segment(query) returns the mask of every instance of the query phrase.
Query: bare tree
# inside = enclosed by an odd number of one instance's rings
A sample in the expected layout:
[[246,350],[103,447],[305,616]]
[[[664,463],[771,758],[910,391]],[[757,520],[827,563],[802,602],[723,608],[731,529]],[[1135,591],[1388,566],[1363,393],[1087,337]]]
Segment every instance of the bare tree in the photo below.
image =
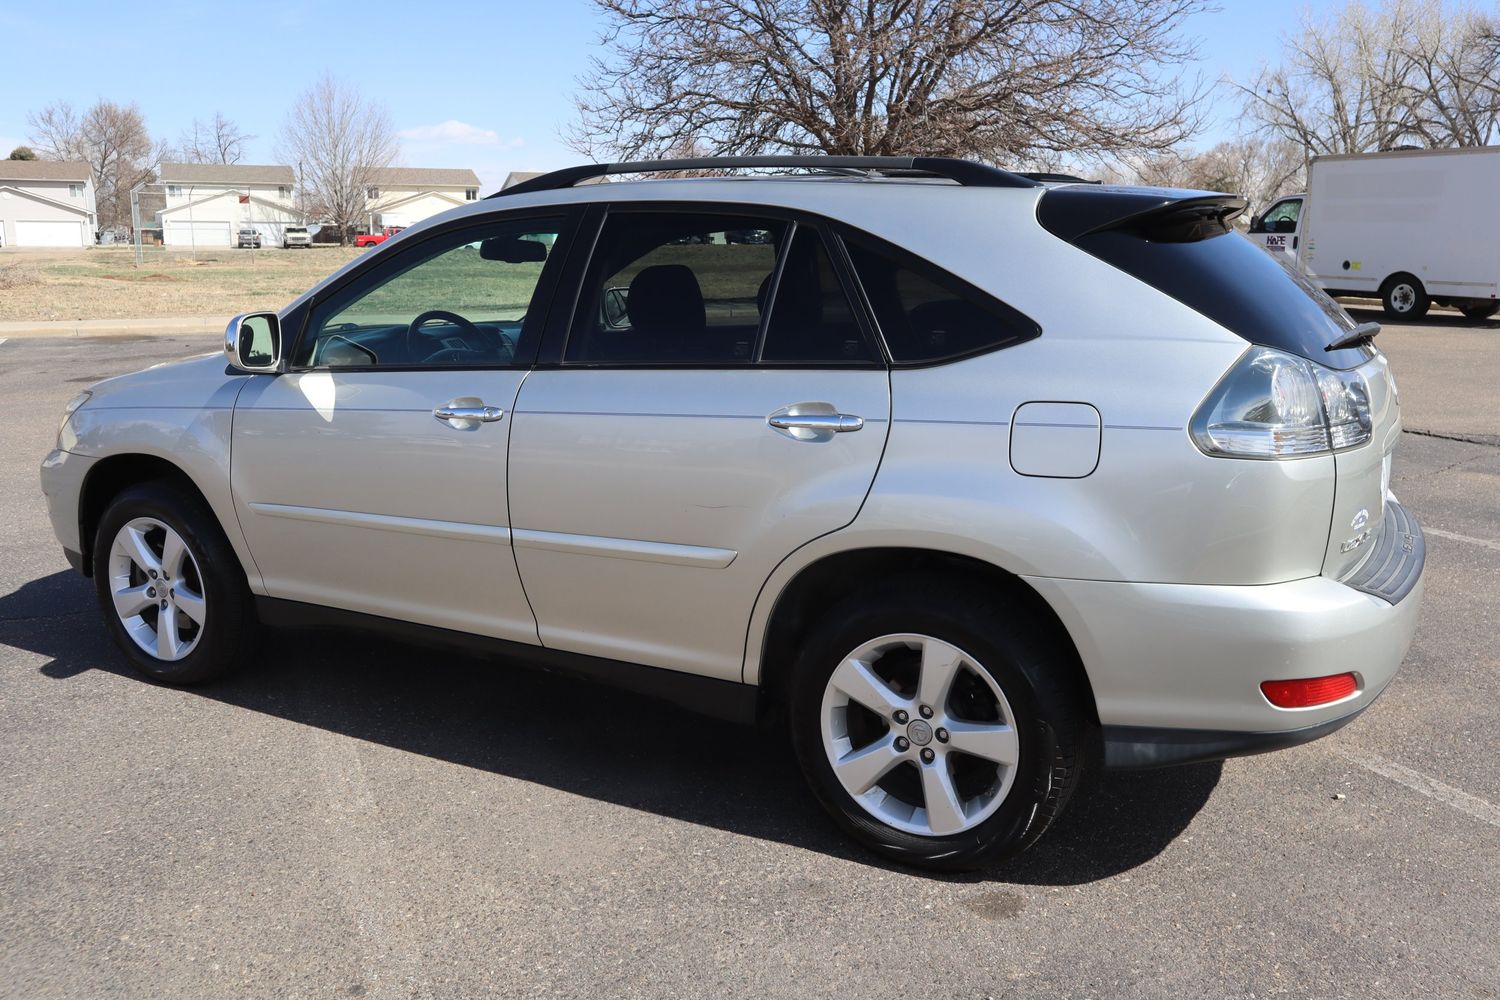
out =
[[1500,109],[1500,49],[1495,18],[1468,7],[1444,7],[1440,0],[1389,0],[1375,12],[1355,0],[1331,17],[1318,21],[1305,14],[1298,35],[1286,39],[1287,58],[1282,65],[1264,68],[1251,85],[1241,85],[1247,116],[1265,133],[1298,143],[1308,160],[1317,155],[1394,149],[1402,145],[1457,146],[1485,144],[1496,135]]
[[346,244],[366,214],[367,195],[379,171],[393,164],[399,150],[398,139],[385,109],[328,75],[299,97],[283,124],[278,143],[278,156],[298,165],[304,209],[339,228]]
[[1168,149],[1199,130],[1202,86],[1182,82],[1180,68],[1195,57],[1195,44],[1178,32],[1186,17],[1206,7],[1200,0],[595,0],[611,24],[602,41],[611,53],[580,80],[579,121],[567,138],[580,151],[652,157],[689,144],[726,154],[785,150],[845,154],[922,154],[1034,159],[1059,151],[1107,152]]
[[220,112],[215,112],[212,122],[204,123],[195,118],[190,128],[182,133],[178,154],[184,163],[231,164],[240,162],[244,155],[246,145],[257,137],[243,131]]
[[99,100],[80,117],[67,102],[55,104],[29,116],[33,141],[46,159],[83,160],[89,164],[95,186],[98,217],[102,228],[130,224],[129,191],[136,185],[151,178],[167,151],[166,144],[152,141],[139,106]]

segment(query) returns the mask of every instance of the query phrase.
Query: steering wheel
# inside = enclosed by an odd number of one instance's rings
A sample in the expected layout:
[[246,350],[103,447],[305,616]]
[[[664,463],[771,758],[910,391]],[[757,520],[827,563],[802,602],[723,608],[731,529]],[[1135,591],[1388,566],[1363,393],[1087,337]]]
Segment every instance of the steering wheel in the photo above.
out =
[[484,336],[475,324],[458,314],[444,310],[429,310],[415,317],[408,327],[405,337],[405,357],[409,360],[415,359],[415,344],[421,327],[429,322],[440,320],[459,327],[464,333],[473,337],[475,342],[482,342]]

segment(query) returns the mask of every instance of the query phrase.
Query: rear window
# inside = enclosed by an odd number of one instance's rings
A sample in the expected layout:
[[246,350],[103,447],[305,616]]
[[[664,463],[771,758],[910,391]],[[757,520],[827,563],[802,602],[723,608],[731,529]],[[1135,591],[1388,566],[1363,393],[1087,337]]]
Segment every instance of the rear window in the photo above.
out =
[[938,363],[1010,346],[1040,336],[1040,327],[1025,315],[953,275],[921,259],[865,236],[843,237],[851,261],[894,362],[911,364]]
[[[1337,369],[1355,368],[1369,360],[1373,352],[1363,345],[1329,352],[1324,347],[1357,326],[1343,308],[1292,266],[1285,264],[1235,231],[1125,223],[1116,228],[1097,229],[1071,239],[1076,246],[1163,292],[1256,345],[1276,348]],[[1043,197],[1043,205],[1065,189],[1058,189]]]

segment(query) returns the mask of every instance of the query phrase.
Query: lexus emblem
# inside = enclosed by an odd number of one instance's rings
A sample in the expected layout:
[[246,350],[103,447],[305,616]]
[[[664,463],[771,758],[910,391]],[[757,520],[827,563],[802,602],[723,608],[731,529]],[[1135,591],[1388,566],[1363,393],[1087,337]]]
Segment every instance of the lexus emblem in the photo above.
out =
[[1351,524],[1352,529],[1357,532],[1362,530],[1367,525],[1369,518],[1368,509],[1361,509],[1355,514]]

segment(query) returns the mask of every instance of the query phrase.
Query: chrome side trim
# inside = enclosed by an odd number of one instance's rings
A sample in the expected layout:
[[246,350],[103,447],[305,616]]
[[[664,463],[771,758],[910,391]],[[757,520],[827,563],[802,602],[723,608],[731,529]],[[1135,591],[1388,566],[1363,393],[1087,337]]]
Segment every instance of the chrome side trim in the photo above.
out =
[[620,558],[667,564],[720,569],[728,567],[738,555],[735,550],[700,546],[524,529],[511,529],[512,542],[515,547],[610,558]]
[[443,538],[507,545],[511,544],[511,531],[508,527],[349,511],[260,502],[251,502],[246,505],[257,514],[288,519],[396,532]]

